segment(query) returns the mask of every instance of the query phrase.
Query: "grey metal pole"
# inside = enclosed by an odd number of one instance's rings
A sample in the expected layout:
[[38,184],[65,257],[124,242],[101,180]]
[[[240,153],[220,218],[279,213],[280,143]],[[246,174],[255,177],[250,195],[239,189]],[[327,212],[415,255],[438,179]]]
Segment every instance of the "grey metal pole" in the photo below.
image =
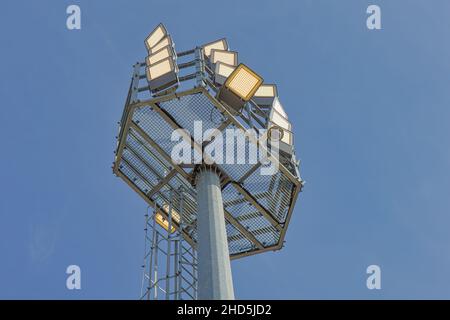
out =
[[198,173],[196,187],[197,185],[198,216],[197,220],[198,240],[198,299],[205,300],[234,300],[234,294],[225,222],[223,204],[220,181],[218,174],[212,169],[201,169]]

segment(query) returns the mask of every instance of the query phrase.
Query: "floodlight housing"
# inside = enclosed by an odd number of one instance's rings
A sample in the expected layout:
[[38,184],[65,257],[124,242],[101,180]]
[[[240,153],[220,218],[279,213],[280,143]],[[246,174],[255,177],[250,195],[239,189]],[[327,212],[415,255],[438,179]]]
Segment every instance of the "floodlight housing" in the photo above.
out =
[[225,38],[223,38],[218,40],[202,45],[203,50],[204,54],[206,57],[210,57],[211,53],[211,50],[215,49],[222,50],[228,50],[228,44]]
[[[169,231],[169,221],[159,212],[158,211],[155,215],[155,220],[157,224],[161,226],[161,227],[167,231]],[[176,230],[172,223],[170,233],[174,233]]]
[[172,40],[170,36],[168,35],[165,37],[153,47],[149,50],[149,54],[153,54],[160,50],[161,49],[167,46],[172,46],[174,45]]
[[169,217],[169,209],[171,212],[171,216],[172,224],[171,233],[175,232],[175,230],[176,230],[174,226],[175,222],[178,226],[179,225],[181,221],[181,217],[178,211],[177,211],[172,207],[171,209],[169,204],[167,203],[166,203],[162,205],[161,211],[163,211],[165,215],[164,215],[160,212],[156,212],[155,218],[156,222],[167,231],[169,230],[169,223],[167,218],[166,220],[166,216]]
[[274,110],[283,117],[287,119],[288,119],[288,116],[283,107],[278,97],[275,97],[272,105],[272,109]]
[[180,223],[181,219],[181,217],[177,210],[173,209],[175,208],[170,208],[170,206],[168,203],[164,203],[166,204],[163,204],[162,209],[168,217],[169,215],[169,210],[171,210],[172,220],[173,221],[174,221],[178,224]]
[[223,85],[228,77],[229,77],[236,67],[232,65],[229,65],[225,63],[221,62],[217,62],[215,66],[214,81],[218,84]]
[[160,61],[166,58],[170,57],[174,58],[174,52],[172,47],[170,46],[165,46],[165,47],[150,55],[146,58],[146,62],[147,66],[149,66],[155,64]]
[[277,88],[275,84],[262,84],[255,93],[252,99],[254,102],[260,106],[265,106],[263,107],[272,106],[274,101],[274,100],[278,95]]
[[147,66],[146,72],[147,78],[149,85],[150,90],[154,92],[167,88],[178,82],[177,68],[171,56],[167,58],[163,59],[154,64]]
[[239,113],[246,102],[250,100],[263,82],[262,78],[247,66],[240,63],[227,79],[216,97],[230,107],[234,113]]
[[217,49],[211,49],[210,61],[212,64],[216,64],[218,62],[222,62],[228,64],[228,65],[237,66],[238,62],[238,53],[234,51],[221,50]]
[[269,116],[267,126],[268,134],[268,138],[271,138],[273,130],[279,130],[281,131],[279,139],[279,151],[289,156],[293,154],[293,141],[292,126],[288,119],[286,114],[278,98],[275,97]]
[[149,51],[154,47],[167,35],[167,31],[164,25],[163,24],[159,24],[149,35],[145,40],[145,44],[147,48],[148,52]]

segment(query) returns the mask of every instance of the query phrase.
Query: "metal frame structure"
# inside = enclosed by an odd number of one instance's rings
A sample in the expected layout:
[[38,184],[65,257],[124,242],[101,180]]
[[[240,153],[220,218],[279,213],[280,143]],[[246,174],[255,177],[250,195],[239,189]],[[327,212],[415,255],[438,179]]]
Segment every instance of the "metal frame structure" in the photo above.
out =
[[[169,226],[167,230],[163,228],[156,223],[155,216],[158,212],[153,208],[149,206],[145,218],[145,226],[144,253],[142,286],[140,300],[193,300],[197,299],[197,262],[196,251],[186,241],[179,231],[181,228],[174,232],[170,232],[172,223],[172,205],[178,203],[182,211],[181,198],[179,202],[173,201],[173,193],[168,196],[172,199],[169,210],[169,218],[168,222]],[[181,220],[179,224],[186,228],[186,227]]]
[[[184,129],[186,133],[182,138],[191,144],[193,151],[202,154],[204,146],[193,139],[193,120],[202,120],[204,129],[215,128],[221,131],[231,128],[243,130],[252,129],[258,131],[265,128],[270,111],[268,107],[261,107],[251,100],[246,106],[243,113],[239,115],[233,115],[215,96],[219,89],[214,83],[214,76],[203,54],[202,48],[198,47],[191,50],[177,53],[180,74],[177,86],[152,96],[146,83],[145,62],[135,63],[129,90],[119,128],[118,140],[113,167],[113,172],[122,179],[152,207],[160,211],[167,219],[169,214],[165,209],[170,202],[166,194],[172,191],[176,196],[181,187],[185,192],[183,219],[191,228],[184,229],[176,221],[172,221],[175,227],[185,240],[195,249],[197,238],[195,225],[197,212],[196,191],[192,184],[195,173],[195,165],[177,165],[171,160],[170,151],[174,144],[170,139],[171,133],[174,129]],[[284,238],[296,200],[303,186],[294,152],[292,157],[268,158],[278,164],[279,171],[272,176],[261,176],[258,171],[262,164],[251,165],[247,164],[217,165],[225,174],[222,189],[230,258],[234,259],[268,251],[280,250],[283,246]],[[254,144],[264,149],[261,141],[249,136],[247,144]]]

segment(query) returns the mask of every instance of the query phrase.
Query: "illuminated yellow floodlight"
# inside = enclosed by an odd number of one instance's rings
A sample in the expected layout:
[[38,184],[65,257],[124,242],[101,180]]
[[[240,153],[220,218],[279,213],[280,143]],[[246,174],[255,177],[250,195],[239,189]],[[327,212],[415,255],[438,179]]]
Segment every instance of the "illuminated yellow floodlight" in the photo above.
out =
[[229,65],[236,66],[238,62],[238,53],[234,51],[220,50],[216,49],[212,49],[211,52],[210,59],[211,63],[216,64],[214,63],[221,62],[225,63]]
[[172,47],[168,46],[167,46],[148,56],[146,59],[147,66],[153,65],[160,61],[169,57],[173,57],[173,52]]
[[[165,203],[161,208],[165,215],[165,217],[161,212],[157,212],[155,215],[155,221],[162,227],[167,231],[169,230],[169,223],[168,219],[164,218],[169,216],[169,211],[170,207],[169,204]],[[175,232],[175,229],[174,225],[175,223],[179,225],[181,220],[180,214],[173,208],[171,208],[171,214],[172,222],[171,233]]]
[[145,42],[146,46],[149,51],[154,47],[167,35],[167,31],[163,24],[159,24],[149,35],[146,39]]
[[235,69],[237,67],[220,62],[216,62],[215,68],[214,81],[219,84],[222,85],[224,84],[226,80]]
[[[180,223],[181,219],[180,215],[177,210],[176,211],[173,207],[171,208],[172,212],[172,220],[176,222],[178,224]],[[169,203],[168,205],[167,203],[162,206],[163,211],[165,212],[168,217],[169,215],[169,208],[170,210]]]
[[252,70],[245,65],[241,63],[233,72],[228,78],[225,83],[225,87],[230,90],[240,98],[244,101],[248,101],[252,98],[254,94],[263,82],[262,78]]
[[218,93],[217,98],[231,108],[230,112],[240,113],[245,103],[251,99],[264,80],[252,70],[243,64],[239,64],[233,72],[228,77]]
[[[156,223],[157,223],[163,228],[167,231],[169,230],[169,221],[159,212],[155,214],[155,219]],[[171,233],[175,232],[175,228],[172,224],[171,229]]]
[[205,44],[202,46],[204,53],[205,56],[208,57],[210,56],[212,48],[213,49],[224,50],[228,50],[228,46],[227,42],[225,38],[221,38],[223,39],[218,40]]

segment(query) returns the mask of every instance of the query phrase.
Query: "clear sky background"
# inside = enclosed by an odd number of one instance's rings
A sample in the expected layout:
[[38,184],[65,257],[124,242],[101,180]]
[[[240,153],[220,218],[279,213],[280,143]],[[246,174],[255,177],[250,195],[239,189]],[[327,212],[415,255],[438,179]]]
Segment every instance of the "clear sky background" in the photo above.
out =
[[[365,299],[416,298],[450,298],[450,153],[449,149],[450,135],[450,2],[446,0],[416,1],[349,0],[341,1],[129,1],[7,1],[0,2],[0,137],[0,298],[48,298],[69,299],[90,298],[135,299],[139,297],[143,251],[143,227],[146,203],[121,180],[113,175],[111,168],[117,130],[128,88],[133,64],[145,56],[144,37],[160,22],[165,23],[180,51],[226,36],[233,50],[239,51],[240,59],[262,74],[266,81],[277,83],[281,100],[294,126],[297,152],[306,186],[297,203],[282,251],[254,256],[232,262],[236,298],[276,299],[347,298]],[[66,27],[66,7],[71,4],[80,5],[82,12],[82,30],[69,32]],[[382,30],[372,32],[366,28],[366,10],[369,4],[378,4],[382,11]],[[80,265],[82,273],[82,290],[67,291],[65,269],[70,264]],[[366,268],[373,263],[382,268],[382,290],[368,290],[366,286]]]

